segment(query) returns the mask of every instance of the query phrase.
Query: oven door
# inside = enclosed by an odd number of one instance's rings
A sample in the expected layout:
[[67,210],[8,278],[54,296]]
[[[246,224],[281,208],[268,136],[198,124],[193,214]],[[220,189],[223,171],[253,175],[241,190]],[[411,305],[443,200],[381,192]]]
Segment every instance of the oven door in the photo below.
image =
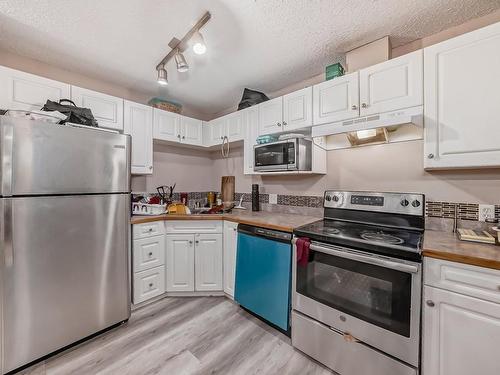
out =
[[258,171],[294,170],[297,169],[296,146],[296,142],[286,141],[276,142],[260,145],[254,147],[254,170]]
[[418,366],[421,295],[421,264],[367,253],[342,247],[312,242],[307,265],[300,265],[294,262],[295,293],[293,301],[294,309],[344,333],[348,333],[363,342],[400,359],[416,367]]

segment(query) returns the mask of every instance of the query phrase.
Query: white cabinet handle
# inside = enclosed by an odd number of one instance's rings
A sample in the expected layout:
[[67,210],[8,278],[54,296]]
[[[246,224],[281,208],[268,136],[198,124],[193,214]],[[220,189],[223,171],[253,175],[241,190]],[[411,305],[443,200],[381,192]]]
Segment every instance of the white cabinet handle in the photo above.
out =
[[193,243],[192,239],[191,241],[190,239],[189,244],[192,245]]
[[177,138],[179,138],[180,140],[181,137],[179,133],[177,136]]
[[363,108],[367,108],[369,106],[365,103],[362,103],[361,107]]
[[427,158],[428,156],[428,159],[433,159],[434,158],[434,154],[433,153],[429,153],[431,154],[428,154]]
[[426,302],[427,306],[432,307],[436,306],[435,305],[435,303],[431,300],[427,300]]
[[352,105],[351,109],[352,107],[352,110],[357,110],[357,105]]
[[281,127],[281,123],[278,122],[277,125],[279,127]]
[[153,166],[149,166],[149,169],[152,170],[153,168]]
[[287,124],[287,122],[285,121],[283,121],[283,126],[286,126]]

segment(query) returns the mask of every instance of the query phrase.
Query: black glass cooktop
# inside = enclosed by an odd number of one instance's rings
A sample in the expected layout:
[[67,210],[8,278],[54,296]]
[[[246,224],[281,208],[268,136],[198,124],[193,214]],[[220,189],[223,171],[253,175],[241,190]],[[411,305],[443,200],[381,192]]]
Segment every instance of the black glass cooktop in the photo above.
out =
[[355,248],[360,250],[396,256],[407,259],[416,260],[421,260],[421,243],[423,239],[423,232],[416,230],[411,230],[389,227],[366,224],[330,219],[323,219],[298,228],[294,230],[294,234],[298,237],[307,237],[313,240],[330,244]]

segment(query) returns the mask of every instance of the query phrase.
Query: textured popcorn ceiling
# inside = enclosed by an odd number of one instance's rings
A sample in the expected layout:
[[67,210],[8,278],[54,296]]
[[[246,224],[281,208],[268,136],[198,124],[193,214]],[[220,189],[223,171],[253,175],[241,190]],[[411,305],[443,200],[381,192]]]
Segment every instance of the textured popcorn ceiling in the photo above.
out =
[[[346,51],[386,35],[390,36],[394,47],[437,32],[500,8],[500,0],[209,0],[18,0],[0,0],[0,47],[38,60],[156,96],[163,95],[187,104],[208,116],[238,104],[244,86],[271,92],[323,72],[325,65],[342,60]],[[168,51],[168,43],[173,36],[181,37],[206,9],[212,13],[212,19],[202,31],[209,51],[201,57],[188,51],[184,54],[192,70],[183,74],[176,71],[172,61],[168,66],[170,85],[166,88],[159,88],[156,82],[155,66]]]

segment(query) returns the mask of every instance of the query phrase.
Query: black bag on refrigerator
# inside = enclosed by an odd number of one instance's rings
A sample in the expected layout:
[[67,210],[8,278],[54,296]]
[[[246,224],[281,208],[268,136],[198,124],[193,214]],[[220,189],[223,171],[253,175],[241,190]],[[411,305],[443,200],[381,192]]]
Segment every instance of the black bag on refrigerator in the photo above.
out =
[[[50,112],[51,111],[58,111],[69,117],[65,120],[60,123],[65,123],[67,122],[85,125],[87,126],[98,127],[98,123],[93,116],[92,111],[88,108],[83,108],[79,107],[72,101],[68,99],[61,99],[58,103],[53,101],[48,100],[41,110]],[[66,102],[71,104],[61,104]]]
[[265,94],[257,91],[246,88],[245,87],[244,92],[242,98],[238,106],[238,110],[241,110],[247,108],[265,101],[268,101],[269,99]]

